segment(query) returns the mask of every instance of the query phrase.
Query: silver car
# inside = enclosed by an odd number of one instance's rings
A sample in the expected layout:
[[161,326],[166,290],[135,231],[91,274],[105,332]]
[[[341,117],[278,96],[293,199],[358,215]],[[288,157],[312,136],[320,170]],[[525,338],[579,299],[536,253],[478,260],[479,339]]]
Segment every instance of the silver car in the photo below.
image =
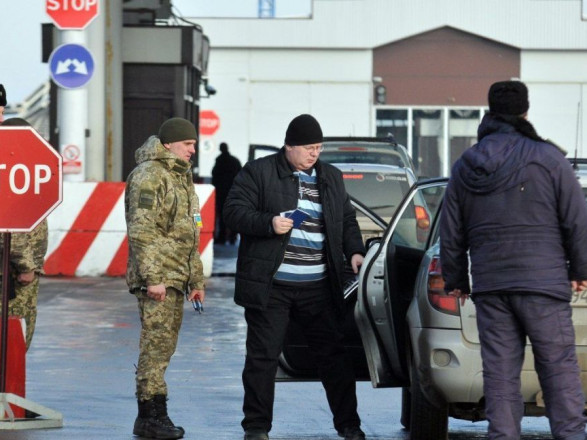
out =
[[[482,366],[475,308],[469,299],[462,308],[457,299],[444,293],[438,243],[438,217],[448,179],[436,179],[419,182],[412,186],[384,231],[382,237],[369,241],[366,257],[358,279],[356,293],[349,287],[346,300],[352,308],[358,336],[348,322],[345,332],[359,378],[370,380],[374,388],[403,387],[401,421],[413,440],[442,440],[448,437],[448,417],[476,421],[485,419],[484,408]],[[535,372],[531,347],[527,347],[521,377],[526,416],[545,416],[541,387]],[[587,375],[587,293],[577,293],[572,300],[577,352],[583,376]],[[414,239],[410,242],[401,231],[401,226],[416,202],[425,199],[431,223],[424,242]],[[294,364],[289,340],[282,356],[282,369],[287,362]],[[306,360],[305,379],[314,378],[310,362]],[[302,353],[303,341],[297,340],[297,355]],[[296,369],[288,371],[290,377],[298,377]],[[587,381],[583,381],[586,395]]]

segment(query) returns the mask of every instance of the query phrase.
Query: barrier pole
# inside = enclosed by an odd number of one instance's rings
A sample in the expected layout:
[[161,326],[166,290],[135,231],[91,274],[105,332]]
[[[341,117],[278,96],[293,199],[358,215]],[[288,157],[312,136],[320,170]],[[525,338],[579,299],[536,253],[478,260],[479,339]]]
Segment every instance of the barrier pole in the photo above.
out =
[[0,393],[4,393],[6,388],[7,351],[8,329],[8,312],[9,294],[8,289],[10,273],[10,268],[9,264],[10,260],[10,253],[11,233],[4,233],[2,269],[2,302],[1,325],[0,356]]

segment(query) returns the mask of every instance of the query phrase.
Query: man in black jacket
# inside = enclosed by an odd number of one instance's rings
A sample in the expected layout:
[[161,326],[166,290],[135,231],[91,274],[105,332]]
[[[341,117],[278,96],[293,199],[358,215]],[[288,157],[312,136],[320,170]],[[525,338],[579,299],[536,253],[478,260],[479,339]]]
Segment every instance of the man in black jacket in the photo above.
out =
[[236,243],[236,232],[231,230],[227,232],[223,217],[223,207],[234,178],[242,168],[240,161],[234,156],[230,154],[227,143],[223,142],[219,146],[221,153],[216,159],[215,164],[212,170],[212,183],[215,188],[216,197],[215,201],[216,205],[216,209],[217,227],[215,239],[215,244],[225,244],[226,239],[229,239],[230,244]]
[[[323,138],[319,123],[311,115],[303,114],[293,119],[287,129],[284,147],[277,153],[246,164],[234,181],[224,208],[225,221],[228,227],[240,233],[241,239],[238,256],[234,302],[244,307],[247,324],[247,354],[243,373],[244,397],[242,425],[245,431],[245,440],[266,440],[272,425],[275,373],[289,319],[297,319],[316,357],[321,378],[339,435],[347,440],[360,440],[365,438],[357,411],[354,373],[344,348],[340,323],[343,306],[342,290],[345,259],[350,263],[354,272],[358,273],[365,251],[355,213],[345,189],[340,170],[318,160]],[[289,218],[296,209],[295,219]]]
[[465,298],[469,295],[468,256],[471,263],[472,295],[476,310],[482,357],[486,416],[489,421],[489,440],[519,440],[524,407],[520,386],[520,376],[527,336],[530,341],[554,439],[585,440],[584,400],[575,348],[575,340],[571,305],[572,291],[584,290],[587,284],[587,208],[582,192],[569,162],[559,148],[539,137],[525,116],[529,107],[527,87],[517,80],[494,83],[489,90],[489,113],[484,116],[478,131],[479,142],[468,150],[455,163],[444,200],[440,227],[442,272],[447,293]]

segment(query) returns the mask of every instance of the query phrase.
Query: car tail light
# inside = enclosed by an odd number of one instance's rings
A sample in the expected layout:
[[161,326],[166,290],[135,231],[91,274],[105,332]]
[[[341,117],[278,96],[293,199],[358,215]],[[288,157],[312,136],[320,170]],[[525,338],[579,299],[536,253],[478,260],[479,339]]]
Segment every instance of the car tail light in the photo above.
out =
[[422,243],[426,241],[428,237],[428,233],[430,228],[430,218],[428,213],[424,207],[415,204],[416,229],[417,235],[417,240]]
[[433,308],[441,312],[453,315],[459,315],[459,307],[458,298],[445,293],[440,260],[438,256],[435,256],[431,261],[428,268],[428,274],[427,291],[428,299]]

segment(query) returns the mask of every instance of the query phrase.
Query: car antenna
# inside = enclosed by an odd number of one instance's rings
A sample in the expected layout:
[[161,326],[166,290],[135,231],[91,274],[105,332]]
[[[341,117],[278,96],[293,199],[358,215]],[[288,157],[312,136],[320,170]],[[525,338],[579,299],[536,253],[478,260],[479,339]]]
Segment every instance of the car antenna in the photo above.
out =
[[577,115],[576,140],[575,153],[574,157],[573,166],[573,167],[576,171],[578,169],[578,165],[577,161],[579,142],[580,137],[579,135],[581,127],[580,123],[581,119],[581,103],[579,100],[578,104]]

